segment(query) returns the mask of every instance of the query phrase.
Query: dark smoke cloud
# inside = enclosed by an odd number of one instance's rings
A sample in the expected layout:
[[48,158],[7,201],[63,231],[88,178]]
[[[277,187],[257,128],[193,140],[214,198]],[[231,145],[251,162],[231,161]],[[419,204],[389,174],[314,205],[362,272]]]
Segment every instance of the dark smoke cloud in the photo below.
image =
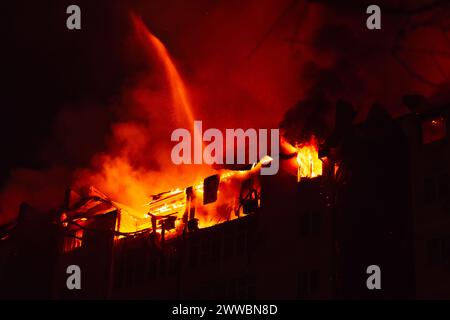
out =
[[365,8],[371,3],[365,2],[348,2],[337,4],[331,1],[316,1],[322,8],[322,23],[314,32],[311,39],[295,39],[294,43],[299,46],[308,46],[314,53],[314,58],[305,63],[302,69],[302,77],[308,85],[305,97],[295,104],[285,115],[280,125],[285,129],[287,138],[293,143],[308,139],[311,134],[324,138],[329,134],[333,126],[333,115],[335,104],[340,98],[350,102],[359,114],[355,121],[362,121],[373,104],[380,103],[393,116],[397,116],[407,111],[401,103],[402,95],[416,93],[431,97],[449,82],[450,68],[450,45],[448,27],[449,6],[441,1],[417,1],[399,5],[384,1],[378,3],[382,10],[382,30],[372,31],[365,28]]

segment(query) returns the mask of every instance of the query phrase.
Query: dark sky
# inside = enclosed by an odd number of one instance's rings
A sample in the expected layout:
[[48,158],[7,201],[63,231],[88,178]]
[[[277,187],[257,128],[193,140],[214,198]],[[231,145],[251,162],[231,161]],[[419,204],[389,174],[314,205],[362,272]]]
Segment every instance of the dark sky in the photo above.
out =
[[[116,93],[121,83],[125,68],[125,61],[121,60],[122,41],[128,30],[126,10],[121,10],[116,0],[76,1],[82,8],[82,31],[70,31],[66,29],[66,7],[74,1],[24,1],[8,1],[2,8],[6,34],[2,39],[2,50],[4,54],[2,72],[3,81],[0,143],[2,147],[1,168],[2,182],[11,167],[37,167],[46,165],[45,154],[41,151],[54,139],[55,127],[55,118],[62,107],[68,104],[76,105],[80,108],[84,105],[106,106],[108,99]],[[88,154],[84,156],[64,160],[69,163],[74,160],[83,162],[88,158]],[[95,144],[101,142],[101,136],[93,139]],[[90,110],[94,113],[101,114],[102,110]],[[99,126],[105,127],[105,123],[100,122]],[[104,117],[109,117],[105,111]],[[80,133],[85,129],[80,127]]]
[[[148,29],[162,41],[171,55],[191,95],[195,114],[209,126],[222,129],[243,127],[266,128],[278,126],[286,113],[295,131],[327,132],[331,128],[335,101],[341,98],[350,100],[361,115],[365,115],[374,102],[379,102],[396,116],[406,109],[401,103],[401,96],[412,92],[430,95],[448,85],[450,77],[450,11],[444,0],[378,1],[383,8],[382,31],[369,31],[365,26],[365,8],[371,1],[363,1],[293,0],[204,0],[192,1],[170,0],[80,0],[74,1],[58,0],[28,1],[16,0],[2,3],[2,85],[0,135],[2,149],[0,182],[9,192],[0,193],[0,215],[13,216],[19,202],[27,199],[38,200],[43,198],[41,189],[47,186],[52,190],[47,197],[57,204],[74,171],[91,166],[93,157],[104,151],[114,159],[121,159],[146,177],[167,177],[167,162],[155,158],[155,149],[166,158],[170,154],[169,123],[174,112],[167,90],[167,81],[161,66],[136,33],[129,17],[130,9],[140,15]],[[80,5],[82,12],[82,30],[72,31],[66,28],[66,7],[72,4]],[[426,3],[437,3],[431,11]],[[145,180],[144,187],[152,185]]]

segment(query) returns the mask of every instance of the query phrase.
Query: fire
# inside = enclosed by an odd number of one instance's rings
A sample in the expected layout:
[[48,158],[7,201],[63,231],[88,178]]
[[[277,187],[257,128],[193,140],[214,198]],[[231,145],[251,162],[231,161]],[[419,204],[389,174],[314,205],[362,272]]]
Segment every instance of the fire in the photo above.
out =
[[[238,218],[242,213],[243,209],[240,203],[242,201],[241,188],[242,181],[251,181],[251,185],[259,194],[259,183],[256,178],[259,174],[260,164],[255,164],[251,170],[245,171],[224,171],[219,177],[219,186],[217,192],[217,200],[209,204],[203,204],[205,189],[203,181],[192,186],[192,191],[188,192],[188,188],[182,189],[178,188],[171,191],[153,196],[153,199],[147,204],[148,210],[147,218],[153,217],[154,220],[163,220],[170,217],[175,222],[170,225],[169,233],[165,234],[166,238],[177,235],[181,233],[187,220],[192,219],[197,220],[198,228],[206,228],[224,222]],[[156,232],[160,234],[162,230],[162,224],[157,224],[156,226],[152,226]],[[186,195],[191,192],[190,196]]]
[[309,143],[300,144],[297,148],[297,157],[296,157],[298,168],[298,182],[303,178],[314,178],[322,175],[322,162],[318,156],[318,150],[317,141],[312,137]]
[[292,160],[290,162],[297,172],[297,181],[299,182],[303,179],[308,179],[317,177],[322,175],[322,168],[323,164],[321,159],[319,157],[319,152],[318,143],[317,139],[313,135],[307,142],[299,143],[295,144],[295,146],[289,143],[282,135],[280,141],[283,152],[289,155]]
[[[129,164],[127,157],[117,159],[113,157],[103,157],[102,185],[110,195],[121,195],[126,205],[112,200],[109,196],[93,189],[86,196],[76,197],[82,199],[81,204],[76,204],[69,209],[62,222],[63,226],[72,223],[86,224],[90,213],[95,215],[115,211],[119,212],[116,223],[116,239],[146,232],[158,235],[163,239],[179,236],[185,232],[208,227],[238,218],[244,215],[257,212],[260,206],[260,172],[262,167],[269,165],[273,158],[265,156],[248,170],[240,171],[223,170],[219,173],[190,185],[149,196],[149,190],[154,190],[156,184],[160,187],[169,181],[161,181],[162,177],[152,177],[155,173],[148,171],[137,171]],[[189,100],[187,89],[169,53],[161,41],[152,34],[138,17],[132,16],[137,31],[151,46],[163,66],[169,85],[175,113],[184,116],[183,120],[194,124],[193,108]],[[296,166],[298,181],[302,178],[313,178],[322,175],[322,163],[318,156],[318,143],[313,137],[310,142],[292,146],[282,139],[282,143],[287,145],[289,154],[296,155]],[[168,174],[167,180],[180,177]],[[92,208],[99,208],[103,211],[93,211]],[[202,171],[197,171],[199,177]],[[181,179],[177,183],[183,183]],[[140,205],[135,204],[139,201]]]
[[[111,199],[117,200],[121,207],[128,206],[124,212],[128,213],[130,219],[124,218],[120,223],[120,230],[126,232],[132,231],[140,218],[144,218],[147,212],[151,194],[166,190],[176,184],[187,185],[213,171],[205,166],[196,166],[195,172],[174,167],[165,156],[166,147],[164,141],[160,142],[156,137],[162,135],[165,129],[158,128],[154,138],[149,134],[154,132],[150,126],[157,122],[160,127],[164,127],[164,121],[171,122],[172,114],[179,118],[173,120],[192,124],[194,120],[193,109],[185,83],[168,51],[162,42],[149,31],[141,19],[132,13],[135,34],[139,37],[148,54],[148,58],[155,57],[162,77],[158,76],[158,83],[167,84],[168,91],[162,91],[170,99],[164,99],[162,106],[168,110],[161,116],[158,110],[154,115],[153,110],[157,108],[153,107],[159,103],[160,96],[150,91],[148,97],[139,85],[133,93],[133,99],[137,99],[143,106],[139,106],[139,113],[149,117],[151,121],[144,118],[142,122],[131,119],[124,122],[115,123],[112,127],[113,135],[111,139],[112,148],[105,153],[98,153],[92,159],[92,167],[80,169],[75,172],[73,186],[77,189],[90,185],[97,187]],[[162,150],[161,155],[153,153],[152,148]],[[162,207],[160,212],[169,212],[170,208]],[[147,158],[151,158],[151,163],[147,164]],[[170,136],[163,138],[169,140]]]

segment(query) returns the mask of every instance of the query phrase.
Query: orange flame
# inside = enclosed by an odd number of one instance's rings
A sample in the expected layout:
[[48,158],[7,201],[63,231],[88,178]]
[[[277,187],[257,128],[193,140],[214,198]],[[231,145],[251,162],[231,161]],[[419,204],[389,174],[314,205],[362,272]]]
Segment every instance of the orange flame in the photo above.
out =
[[[199,228],[206,228],[220,223],[238,218],[242,209],[239,205],[239,199],[241,188],[241,181],[248,179],[252,179],[254,188],[259,191],[259,183],[257,179],[261,165],[261,162],[248,171],[224,171],[220,176],[220,184],[218,192],[218,201],[207,205],[203,205],[202,200],[204,191],[203,181],[194,185],[193,189],[195,196],[198,200],[190,205],[195,207],[195,216],[198,220]],[[176,217],[176,228],[166,236],[170,237],[180,233],[178,226],[182,227],[183,216],[186,211],[186,207],[188,204],[186,196],[186,189],[178,188],[158,196],[155,199],[147,204],[149,212],[146,216],[148,219],[150,216],[163,217],[171,216]],[[161,232],[158,228],[157,232]]]
[[[146,193],[149,179],[141,179],[152,172],[134,172],[127,162],[119,163],[115,166],[105,168],[108,185],[114,185],[114,181],[125,180],[126,185],[122,193],[128,192],[127,198],[145,198],[147,203],[140,208],[131,208],[113,201],[113,205],[121,209],[116,226],[117,230],[123,233],[131,233],[152,230],[169,238],[180,234],[187,225],[187,219],[197,219],[199,229],[235,219],[244,214],[256,212],[260,205],[258,197],[260,190],[259,171],[262,165],[266,165],[274,159],[266,156],[257,163],[249,171],[223,171],[220,177],[216,201],[206,204],[202,200],[205,192],[202,182],[194,184],[188,194],[186,188],[181,188],[152,196],[150,202],[147,201]],[[188,96],[186,87],[169,53],[160,40],[150,32],[140,18],[133,15],[132,18],[137,32],[152,46],[162,64],[170,86],[172,98],[176,114],[184,114],[186,119],[190,124],[194,123],[193,109]],[[295,146],[289,145],[295,155],[297,151],[297,162],[298,178],[313,178],[322,174],[322,163],[318,156],[317,141],[313,138],[310,142]],[[121,172],[115,168],[126,169]],[[140,210],[146,210],[145,214]]]
[[299,182],[303,178],[313,178],[322,175],[322,162],[318,156],[318,148],[316,138],[312,137],[309,143],[304,143],[297,146],[297,158],[298,172],[297,176]]

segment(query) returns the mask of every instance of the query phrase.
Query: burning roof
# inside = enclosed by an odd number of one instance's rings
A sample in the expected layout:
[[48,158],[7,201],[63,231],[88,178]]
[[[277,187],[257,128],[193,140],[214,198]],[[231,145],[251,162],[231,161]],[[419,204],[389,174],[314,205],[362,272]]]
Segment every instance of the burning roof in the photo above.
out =
[[[150,196],[150,201],[141,205],[147,209],[145,214],[128,206],[112,200],[106,195],[92,186],[85,187],[77,192],[71,189],[68,190],[67,195],[65,209],[61,216],[61,223],[63,227],[68,227],[71,223],[78,226],[89,219],[94,217],[112,212],[118,212],[115,233],[119,238],[144,232],[152,232],[162,235],[166,238],[177,236],[187,231],[192,231],[199,228],[205,228],[238,218],[244,215],[257,212],[260,205],[260,168],[272,161],[267,156],[247,170],[221,170],[219,174],[213,175],[206,178],[201,182],[184,188],[178,188]],[[298,148],[283,142],[286,148],[293,152],[288,161],[292,162],[297,171],[298,181],[302,178],[313,178],[321,174],[321,162],[318,158],[317,146],[313,144],[308,144]]]

